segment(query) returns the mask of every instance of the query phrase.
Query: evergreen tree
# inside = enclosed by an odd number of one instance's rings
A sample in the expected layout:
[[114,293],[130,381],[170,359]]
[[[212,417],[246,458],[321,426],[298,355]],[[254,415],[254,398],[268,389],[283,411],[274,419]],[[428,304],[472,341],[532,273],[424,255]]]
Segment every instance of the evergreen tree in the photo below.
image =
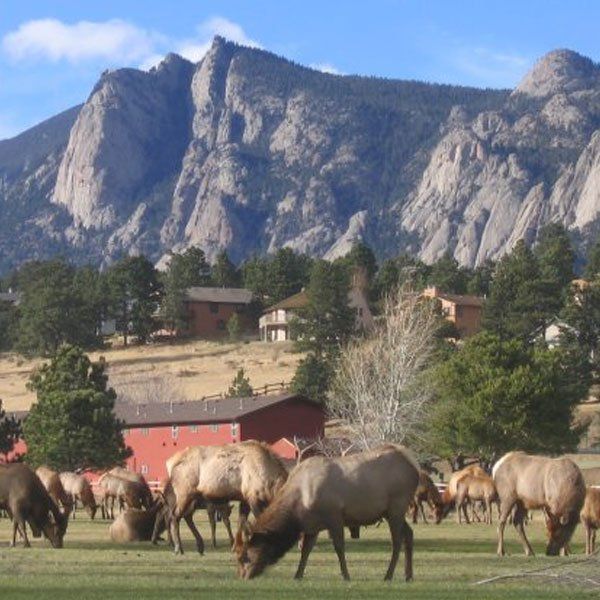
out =
[[517,337],[523,340],[527,340],[553,316],[546,308],[543,296],[544,287],[540,283],[540,270],[535,256],[521,239],[515,246],[512,252],[503,256],[496,268],[489,295],[484,308],[484,326],[488,329],[505,338]]
[[7,417],[2,405],[2,400],[0,400],[0,454],[4,456],[4,461],[6,462],[8,454],[13,450],[15,443],[19,440],[21,433],[21,425],[19,421],[12,417]]
[[154,315],[158,308],[161,297],[161,287],[157,272],[152,263],[142,256],[123,258],[110,268],[107,276],[110,294],[111,315],[115,317],[118,331],[123,335],[124,345],[128,345],[128,338],[130,334],[137,336],[138,341],[144,343],[155,329]]
[[434,263],[431,267],[431,271],[428,280],[428,284],[435,286],[448,293],[461,294],[465,294],[467,289],[468,275],[466,271],[460,267],[455,258],[449,253],[445,253],[444,256]]
[[23,431],[28,450],[27,455],[28,461],[34,466],[45,464],[57,470],[68,471],[79,469],[105,469],[121,463],[132,453],[125,446],[121,429],[122,424],[116,418],[113,411],[116,394],[112,388],[108,388],[104,361],[92,363],[82,350],[74,346],[63,345],[50,361],[33,374],[28,385],[37,395],[37,400],[33,405],[23,425]]
[[60,259],[55,260],[29,263],[20,270],[18,276],[18,285],[22,294],[19,310],[20,315],[16,346],[18,350],[26,354],[39,354],[46,355],[56,350],[61,343],[77,344],[87,348],[97,346],[99,342],[96,329],[97,319],[87,305],[81,289],[75,285],[75,269]]
[[239,274],[234,264],[229,259],[227,254],[223,249],[217,256],[214,264],[212,268],[212,284],[217,287],[238,287],[240,283],[240,279]]
[[253,394],[253,389],[248,378],[245,374],[244,368],[240,368],[237,372],[228,391],[227,396],[236,398],[239,397],[251,397]]
[[549,350],[528,345],[516,339],[505,341],[491,333],[482,333],[467,340],[451,358],[440,365],[435,376],[438,399],[431,416],[430,442],[432,452],[439,456],[450,459],[461,453],[477,456],[481,459],[492,460],[515,448],[531,452],[556,454],[576,449],[581,431],[573,426],[575,408],[587,391],[587,381],[574,369],[571,357],[560,349]]
[[369,282],[371,283],[377,272],[377,263],[375,255],[371,248],[363,242],[358,242],[353,245],[349,253],[339,260],[350,267],[359,267],[364,269],[366,273]]
[[239,339],[241,332],[242,326],[240,317],[238,313],[234,313],[229,319],[227,323],[227,329],[231,340],[234,341]]
[[333,371],[331,364],[325,357],[317,355],[313,353],[309,353],[299,363],[290,385],[290,389],[295,393],[303,395],[315,402],[323,405],[326,403],[327,393],[330,387],[332,381]]
[[430,267],[418,259],[407,254],[402,254],[397,257],[385,261],[377,272],[374,285],[375,289],[375,296],[380,299],[389,294],[399,287],[406,285],[416,290],[422,290],[426,285],[431,271]]
[[564,226],[559,223],[551,223],[540,229],[537,245],[533,248],[538,261],[541,278],[562,292],[567,289],[574,277],[574,268],[575,253],[569,236]]
[[267,271],[267,293],[269,303],[276,303],[300,291],[307,284],[310,274],[310,270],[312,266],[312,259],[305,255],[296,254],[292,249],[286,247],[278,250],[268,264]]
[[600,238],[591,247],[588,251],[586,258],[586,265],[583,273],[584,277],[591,280],[600,277]]
[[0,351],[8,351],[12,349],[18,326],[18,308],[11,302],[0,300]]
[[472,295],[481,296],[489,296],[491,285],[496,265],[495,265],[494,261],[488,259],[483,263],[475,268],[472,273],[467,285],[467,293]]
[[299,319],[295,326],[298,347],[302,350],[312,351],[318,357],[324,356],[328,358],[337,355],[340,346],[346,342],[355,330],[355,313],[348,303],[349,279],[347,269],[342,265],[320,260],[314,263],[307,289],[308,306],[300,312]]
[[269,280],[268,270],[269,264],[266,258],[260,257],[253,257],[244,262],[241,267],[242,279],[243,287],[252,291],[255,297],[261,305],[265,305],[269,297]]

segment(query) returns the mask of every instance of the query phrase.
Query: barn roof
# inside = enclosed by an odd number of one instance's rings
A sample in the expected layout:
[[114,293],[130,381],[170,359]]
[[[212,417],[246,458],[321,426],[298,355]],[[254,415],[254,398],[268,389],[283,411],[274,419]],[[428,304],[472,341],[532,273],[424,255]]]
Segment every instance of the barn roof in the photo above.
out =
[[197,424],[236,421],[250,414],[267,409],[273,406],[293,400],[299,400],[305,402],[310,402],[306,397],[297,394],[283,393],[240,398],[225,398],[214,400],[205,400],[143,404],[116,402],[115,407],[115,414],[130,427],[143,427],[152,425]]
[[199,287],[191,287],[186,290],[185,296],[185,300],[189,302],[210,302],[228,304],[249,304],[252,300],[253,294],[251,290],[240,288]]
[[472,295],[463,295],[444,293],[439,293],[436,297],[446,300],[457,305],[464,306],[468,306],[483,307],[484,303],[484,299],[480,297]]

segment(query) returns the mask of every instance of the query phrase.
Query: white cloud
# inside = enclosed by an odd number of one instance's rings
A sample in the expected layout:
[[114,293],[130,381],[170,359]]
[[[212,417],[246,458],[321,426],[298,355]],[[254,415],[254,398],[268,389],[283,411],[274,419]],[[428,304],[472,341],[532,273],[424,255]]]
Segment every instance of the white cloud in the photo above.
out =
[[215,35],[219,35],[229,40],[245,46],[256,48],[262,48],[260,43],[248,37],[242,27],[238,24],[223,17],[216,16],[206,20],[197,27],[197,35],[195,38],[183,40],[178,42],[175,47],[175,51],[185,58],[194,62],[200,61],[210,48],[211,42]]
[[337,75],[342,75],[343,73],[333,65],[330,63],[324,62],[326,63],[312,63],[308,66],[311,68],[325,73]]
[[164,36],[140,28],[124,21],[116,19],[100,22],[80,21],[73,24],[67,24],[55,19],[41,19],[26,22],[4,36],[2,46],[5,52],[14,60],[44,60],[54,62],[64,60],[73,63],[94,59],[127,62],[144,58],[152,54],[156,45],[164,41]]
[[498,52],[482,47],[464,48],[457,51],[452,60],[457,68],[479,80],[480,84],[493,86],[512,87],[521,79],[532,63],[532,58],[509,52]]

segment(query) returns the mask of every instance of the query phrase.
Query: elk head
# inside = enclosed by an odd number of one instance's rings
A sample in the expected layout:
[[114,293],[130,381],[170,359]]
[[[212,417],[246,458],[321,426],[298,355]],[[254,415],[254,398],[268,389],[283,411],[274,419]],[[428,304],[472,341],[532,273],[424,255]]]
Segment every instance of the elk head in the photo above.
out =
[[238,573],[241,578],[247,579],[251,579],[261,574],[265,569],[269,563],[265,546],[266,541],[263,535],[253,531],[249,525],[245,523],[238,531],[235,538],[233,549],[238,562]]

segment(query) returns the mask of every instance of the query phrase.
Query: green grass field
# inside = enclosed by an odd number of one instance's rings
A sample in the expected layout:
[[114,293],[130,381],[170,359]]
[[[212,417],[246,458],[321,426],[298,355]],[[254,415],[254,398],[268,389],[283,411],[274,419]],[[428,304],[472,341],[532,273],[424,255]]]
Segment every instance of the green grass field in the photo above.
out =
[[[166,545],[139,544],[120,546],[111,543],[108,537],[108,523],[81,518],[70,522],[63,550],[54,550],[46,541],[34,540],[32,549],[8,548],[9,521],[0,519],[0,595],[2,599],[15,598],[71,599],[160,598],[244,598],[258,600],[293,598],[423,598],[503,598],[568,598],[597,597],[598,592],[590,592],[572,585],[556,585],[543,579],[519,579],[475,587],[473,582],[483,578],[556,564],[574,558],[523,557],[514,530],[507,528],[509,556],[501,559],[495,555],[495,526],[480,525],[458,526],[450,520],[438,525],[415,525],[415,580],[409,584],[402,580],[402,555],[397,572],[398,578],[389,585],[382,581],[389,557],[389,542],[386,525],[362,530],[362,540],[347,540],[347,555],[352,582],[344,583],[339,575],[337,559],[325,533],[311,555],[304,581],[292,580],[299,554],[295,549],[261,578],[251,581],[238,581],[232,556],[225,544],[224,531],[219,525],[220,549],[208,548],[203,558],[195,553],[190,535],[185,538],[186,555],[175,557]],[[543,553],[544,535],[540,522],[529,525],[528,530],[536,551]],[[577,558],[582,556],[582,530],[578,527],[571,548]],[[199,524],[202,533],[208,535],[207,523],[201,518]]]

